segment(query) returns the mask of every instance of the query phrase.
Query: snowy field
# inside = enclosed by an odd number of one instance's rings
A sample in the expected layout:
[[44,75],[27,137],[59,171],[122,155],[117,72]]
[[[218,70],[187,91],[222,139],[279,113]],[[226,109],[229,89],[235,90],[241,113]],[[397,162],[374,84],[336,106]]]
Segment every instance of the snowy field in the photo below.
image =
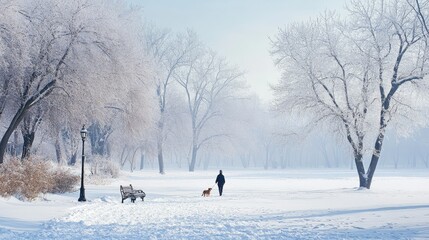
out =
[[[62,195],[53,195],[49,194],[34,202],[22,202],[14,198],[0,198],[0,239],[429,239],[429,170],[402,170],[394,171],[380,170],[376,173],[371,190],[356,190],[357,178],[355,172],[348,170],[320,170],[272,171],[239,171],[225,169],[224,173],[226,180],[223,196],[219,198],[217,188],[213,189],[211,197],[206,198],[200,197],[203,189],[213,186],[217,171],[203,171],[192,173],[181,171],[172,171],[163,176],[156,174],[155,170],[131,173],[124,172],[120,178],[106,185],[86,185],[86,197],[88,201],[84,203],[77,202],[79,191]],[[128,199],[122,204],[118,185],[127,185],[131,183],[137,189],[143,189],[147,195],[144,202],[138,199],[134,204]]]

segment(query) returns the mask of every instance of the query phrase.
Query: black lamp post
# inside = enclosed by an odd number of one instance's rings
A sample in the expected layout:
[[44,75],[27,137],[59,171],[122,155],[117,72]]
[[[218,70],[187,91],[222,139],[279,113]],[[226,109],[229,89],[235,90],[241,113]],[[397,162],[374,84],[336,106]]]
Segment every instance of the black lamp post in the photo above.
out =
[[87,135],[87,129],[86,131],[85,126],[84,124],[80,132],[82,140],[82,164],[81,177],[81,181],[80,196],[78,200],[80,202],[86,201],[85,195],[84,182],[84,162],[85,158],[84,151],[84,145],[85,139]]

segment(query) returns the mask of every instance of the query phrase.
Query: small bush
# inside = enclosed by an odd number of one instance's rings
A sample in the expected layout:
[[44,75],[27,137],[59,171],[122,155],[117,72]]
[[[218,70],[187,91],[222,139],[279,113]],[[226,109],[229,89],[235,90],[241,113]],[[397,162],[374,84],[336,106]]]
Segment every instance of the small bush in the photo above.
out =
[[0,165],[0,195],[4,197],[8,197],[9,196],[14,195],[18,192],[20,192],[22,187],[24,184],[23,180],[24,178],[24,168],[22,164],[18,161],[14,159],[15,160],[10,160]]
[[50,193],[62,193],[73,190],[74,186],[78,183],[79,177],[59,168],[54,168],[48,161],[32,158],[23,161],[16,159],[11,159],[0,165],[0,195],[4,197],[14,196],[22,200],[33,200],[41,194]]
[[26,160],[22,162],[24,168],[24,172],[23,177],[20,181],[24,184],[21,187],[21,192],[17,195],[21,194],[20,199],[25,199],[32,200],[36,198],[40,193],[46,194],[52,189],[53,183],[52,179],[50,175],[50,169],[51,167],[49,163],[44,161],[38,160],[32,161]]
[[104,177],[117,178],[119,175],[120,170],[118,165],[116,164],[112,161],[108,159],[100,157],[101,156],[94,156],[94,157],[91,162],[91,174],[97,176]]
[[59,168],[53,172],[52,177],[53,181],[53,185],[50,192],[53,193],[64,193],[73,191],[75,186],[79,183],[80,177],[76,175],[73,175],[70,171]]

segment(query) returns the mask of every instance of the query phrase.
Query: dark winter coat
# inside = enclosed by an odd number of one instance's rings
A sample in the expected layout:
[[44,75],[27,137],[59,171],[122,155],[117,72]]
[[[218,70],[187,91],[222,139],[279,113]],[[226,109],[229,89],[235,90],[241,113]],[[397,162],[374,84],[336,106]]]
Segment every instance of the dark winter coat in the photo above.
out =
[[223,174],[219,174],[216,179],[215,183],[217,183],[219,185],[224,185],[225,183],[225,179]]

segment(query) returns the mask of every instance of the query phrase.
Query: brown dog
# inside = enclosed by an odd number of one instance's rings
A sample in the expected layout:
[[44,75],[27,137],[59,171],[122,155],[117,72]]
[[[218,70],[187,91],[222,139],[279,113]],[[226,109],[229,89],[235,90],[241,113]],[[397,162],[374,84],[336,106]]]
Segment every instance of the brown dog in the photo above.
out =
[[210,191],[211,193],[212,188],[208,188],[208,189],[203,191],[201,196],[207,197],[205,196],[209,197],[210,195]]

